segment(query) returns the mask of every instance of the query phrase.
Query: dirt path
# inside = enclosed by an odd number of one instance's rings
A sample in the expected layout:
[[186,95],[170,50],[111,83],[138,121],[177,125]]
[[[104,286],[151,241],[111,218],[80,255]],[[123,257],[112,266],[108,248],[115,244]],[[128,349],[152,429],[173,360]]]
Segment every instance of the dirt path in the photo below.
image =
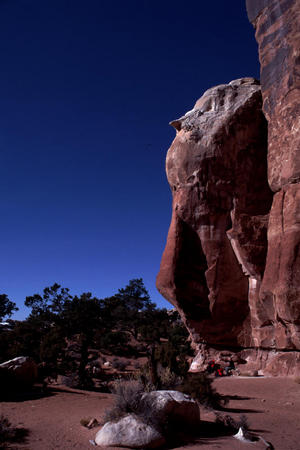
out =
[[[14,425],[29,430],[29,434],[25,442],[17,444],[9,448],[28,450],[45,450],[60,449],[65,450],[78,449],[85,450],[94,448],[88,441],[94,439],[97,429],[89,430],[80,425],[80,419],[91,416],[101,421],[105,409],[112,403],[112,395],[64,388],[51,389],[48,396],[41,397],[37,395],[30,398],[22,398],[17,401],[4,402],[0,403],[0,414],[5,414]],[[300,384],[295,383],[292,379],[276,378],[232,378],[220,378],[215,381],[215,386],[220,393],[229,395],[231,399],[223,414],[229,414],[237,419],[242,414],[247,416],[251,429],[271,443],[276,450],[300,450]],[[204,410],[202,412],[201,438],[190,444],[176,447],[197,450],[211,449],[234,450],[260,449],[267,448],[262,443],[252,444],[242,443],[231,437],[215,437],[211,431],[210,425],[215,415]]]

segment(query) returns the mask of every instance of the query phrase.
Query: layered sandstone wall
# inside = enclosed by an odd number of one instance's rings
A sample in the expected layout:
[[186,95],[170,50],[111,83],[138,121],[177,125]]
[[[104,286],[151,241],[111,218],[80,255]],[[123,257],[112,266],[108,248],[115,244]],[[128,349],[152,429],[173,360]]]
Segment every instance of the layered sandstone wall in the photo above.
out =
[[177,308],[188,328],[195,348],[199,352],[192,367],[201,368],[211,356],[218,354],[235,355],[251,367],[272,375],[300,373],[300,190],[300,108],[299,99],[300,77],[300,15],[299,0],[249,0],[247,4],[249,18],[255,26],[261,64],[261,87],[256,80],[249,78],[242,79],[210,89],[198,100],[192,110],[171,123],[178,132],[168,152],[166,165],[168,180],[173,193],[173,213],[166,246],[157,280],[158,290]]
[[265,272],[259,296],[261,313],[261,322],[265,324],[256,332],[266,347],[273,347],[287,351],[300,350],[300,153],[300,0],[247,0],[247,8],[249,19],[255,27],[255,34],[258,46],[261,69],[261,82],[263,102],[263,110],[268,122],[268,182],[274,194],[268,230],[268,251]]

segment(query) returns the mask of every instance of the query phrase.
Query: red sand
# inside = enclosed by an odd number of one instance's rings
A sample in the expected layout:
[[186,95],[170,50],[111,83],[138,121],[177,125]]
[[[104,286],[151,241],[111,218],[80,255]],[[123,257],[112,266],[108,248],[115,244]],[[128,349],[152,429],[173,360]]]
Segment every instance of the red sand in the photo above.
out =
[[[49,391],[51,395],[45,397],[26,399],[22,401],[2,402],[0,406],[0,414],[5,414],[15,426],[27,428],[29,432],[26,442],[21,444],[15,444],[8,448],[28,450],[77,449],[85,450],[94,448],[88,441],[94,438],[98,428],[89,430],[80,425],[80,419],[88,417],[95,417],[100,421],[105,410],[112,402],[112,395],[77,390],[60,387]],[[216,379],[215,386],[220,393],[233,396],[226,408],[229,415],[238,418],[241,413],[247,416],[251,429],[271,443],[276,450],[300,450],[300,385],[291,379],[283,378],[253,378],[231,377]],[[242,443],[231,437],[203,437],[192,444],[176,447],[195,450],[214,449],[230,450],[241,449],[262,449],[266,447],[261,443],[252,444]],[[213,414],[203,410],[201,417],[203,421],[213,420]]]

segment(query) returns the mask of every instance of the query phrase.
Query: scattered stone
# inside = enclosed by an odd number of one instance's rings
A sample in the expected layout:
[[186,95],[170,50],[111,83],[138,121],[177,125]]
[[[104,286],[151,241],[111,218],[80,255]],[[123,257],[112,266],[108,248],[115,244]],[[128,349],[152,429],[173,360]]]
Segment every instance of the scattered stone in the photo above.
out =
[[103,367],[106,368],[111,368],[112,366],[112,364],[108,361],[107,361],[103,363]]
[[241,426],[238,431],[233,437],[241,441],[246,442],[253,442],[254,439],[251,439],[249,433],[245,432]]
[[99,425],[99,423],[96,418],[92,418],[88,423],[86,426],[87,428],[91,429]]

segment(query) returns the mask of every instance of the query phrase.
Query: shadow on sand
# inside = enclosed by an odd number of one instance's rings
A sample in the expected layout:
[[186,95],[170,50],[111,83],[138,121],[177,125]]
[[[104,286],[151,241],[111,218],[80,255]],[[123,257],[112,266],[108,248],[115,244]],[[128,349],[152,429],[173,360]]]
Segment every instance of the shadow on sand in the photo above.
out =
[[192,430],[188,433],[176,433],[172,436],[168,436],[168,445],[164,448],[169,449],[175,449],[187,445],[208,445],[217,444],[219,438],[230,437],[237,432],[230,428],[218,423],[201,420],[197,429]]

